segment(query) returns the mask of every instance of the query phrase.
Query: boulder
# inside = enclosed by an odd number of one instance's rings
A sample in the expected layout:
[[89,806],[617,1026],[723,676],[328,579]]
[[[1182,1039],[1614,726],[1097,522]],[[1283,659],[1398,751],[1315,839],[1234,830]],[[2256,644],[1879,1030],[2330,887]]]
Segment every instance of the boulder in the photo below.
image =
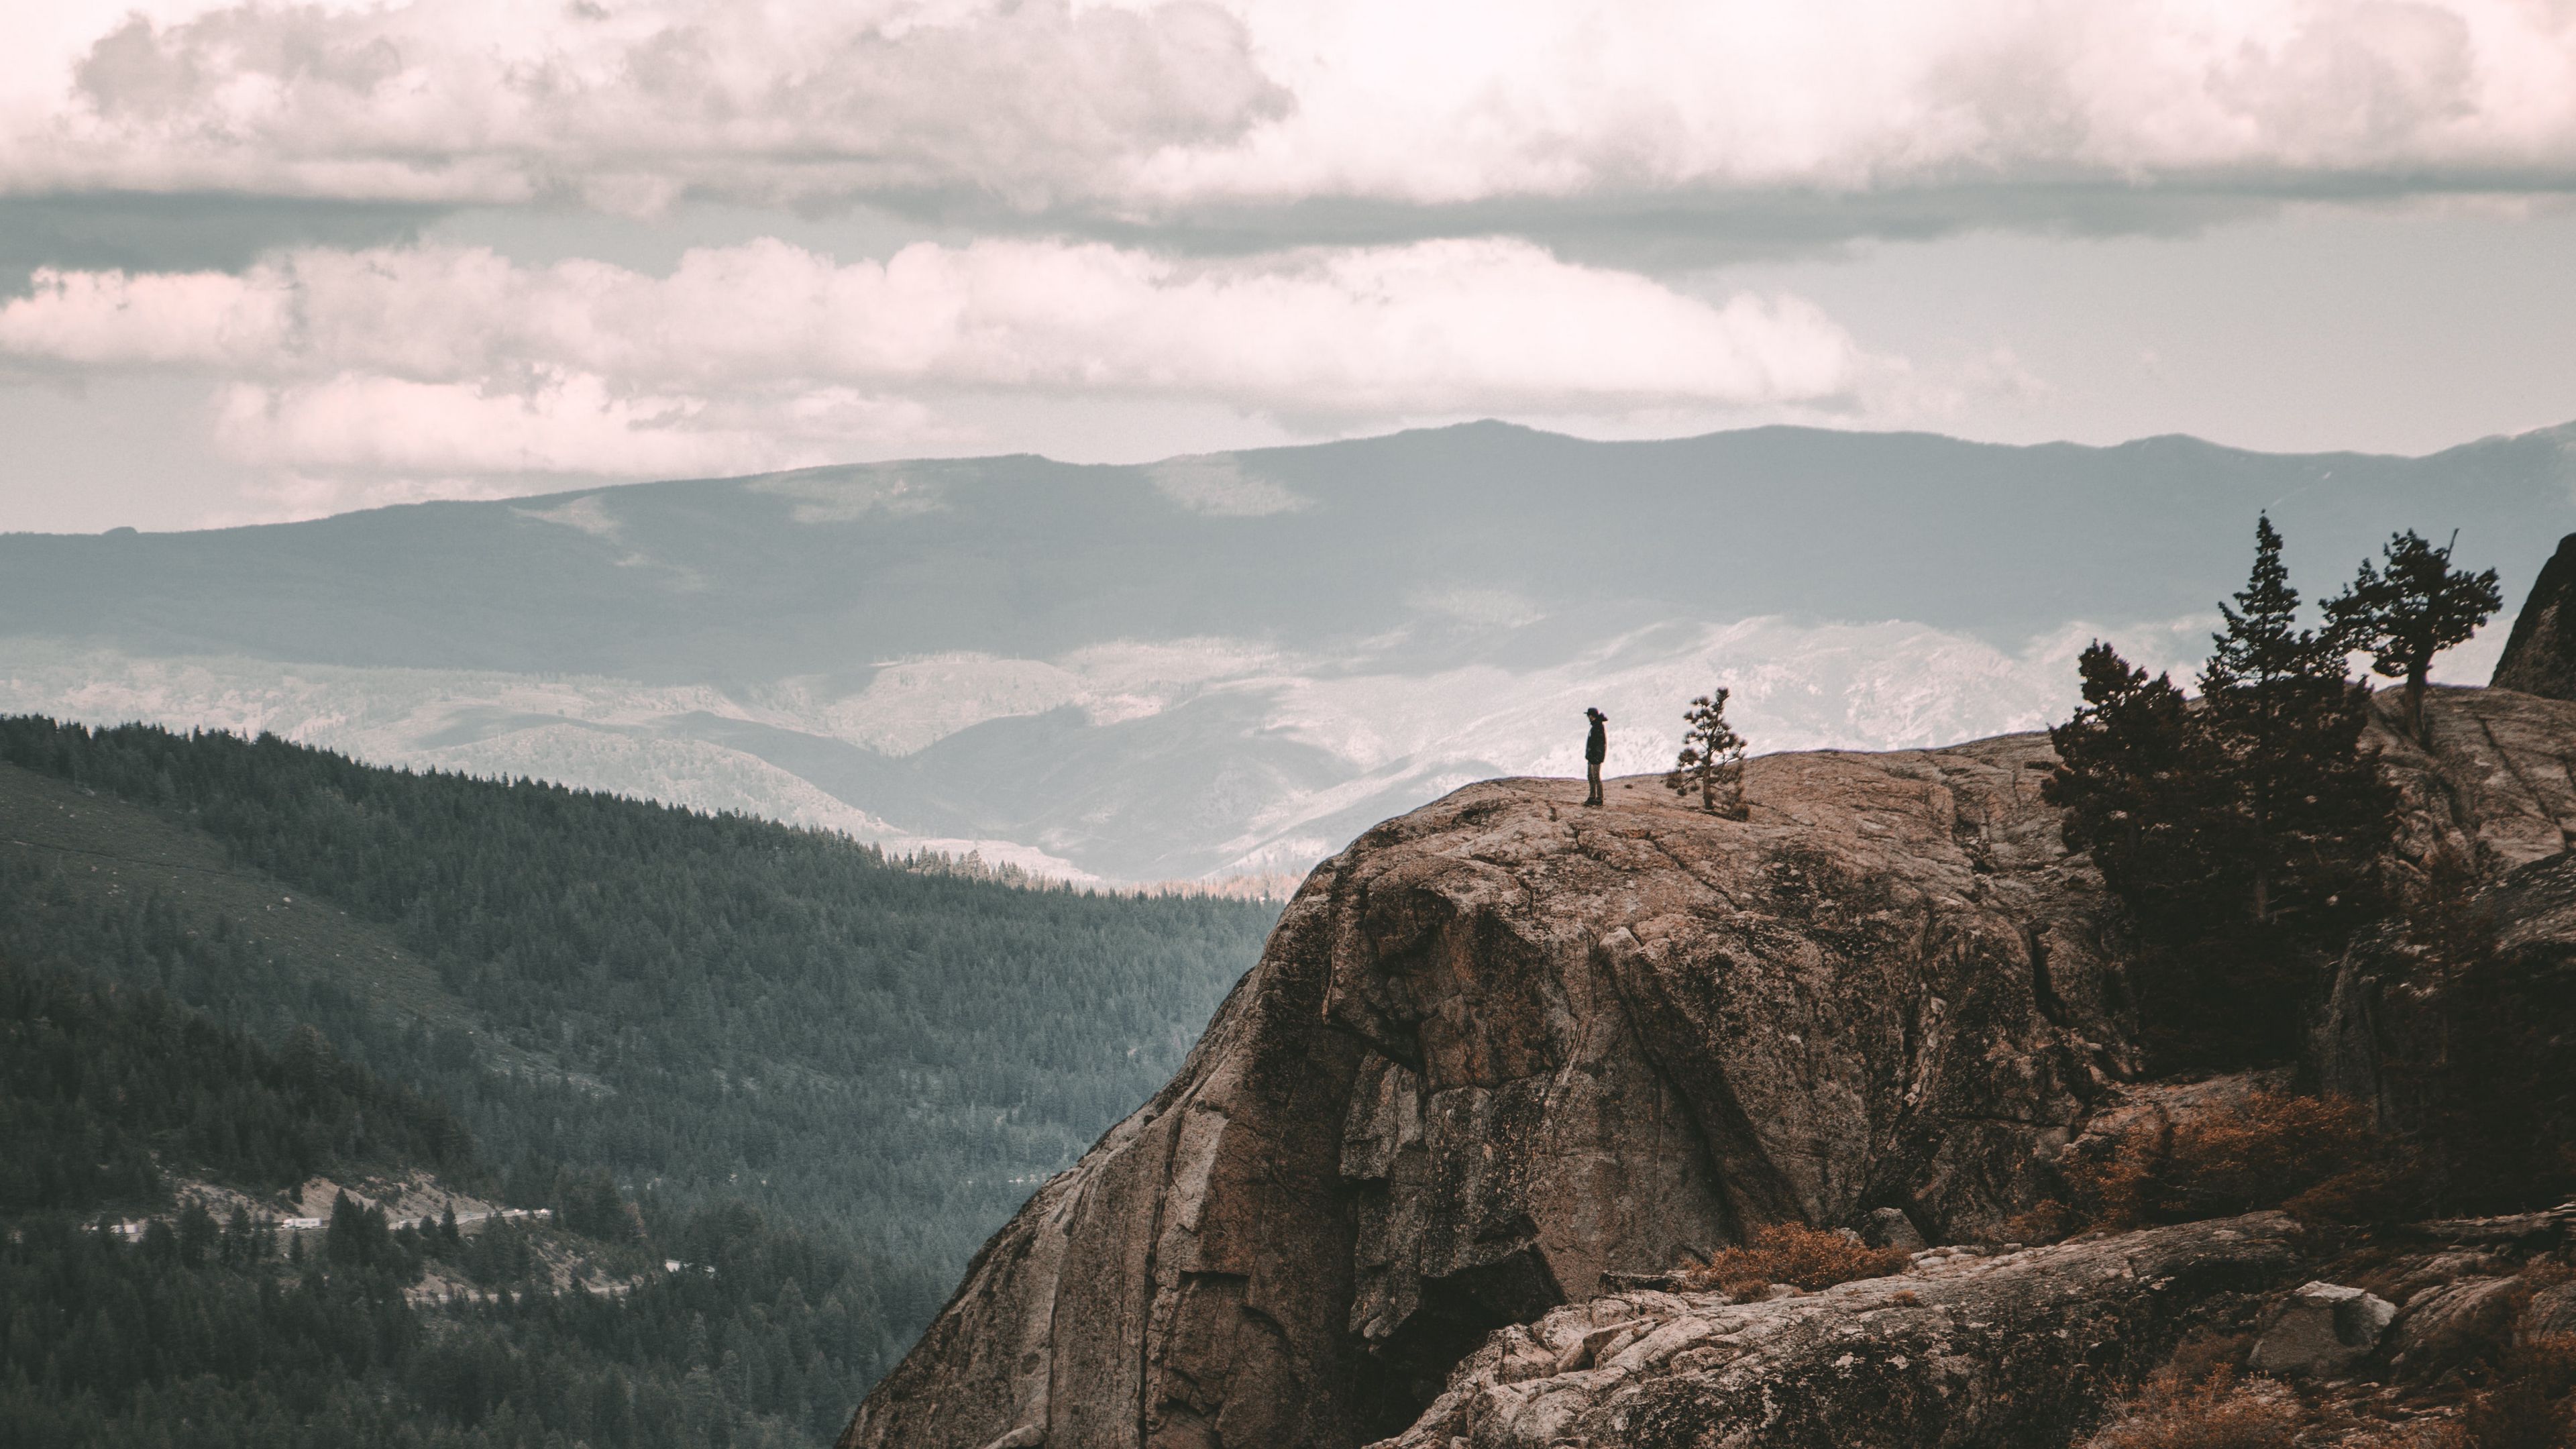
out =
[[1744,822],[1689,809],[1652,779],[1614,781],[1608,808],[1585,809],[1579,782],[1510,779],[1471,786],[1370,832],[1313,873],[1175,1081],[1039,1194],[980,1254],[951,1305],[854,1418],[845,1445],[975,1449],[1022,1428],[1043,1428],[1050,1449],[1214,1442],[1339,1449],[1404,1428],[1491,1331],[1674,1268],[1767,1222],[1857,1223],[1872,1204],[1906,1203],[1931,1236],[1987,1238],[2053,1185],[2049,1163],[2115,1076],[2136,1070],[2117,979],[2100,948],[2104,899],[2093,873],[2069,858],[2037,784],[2051,757],[2044,737],[2021,735],[1938,751],[1771,756],[1749,766]]
[[2509,1277],[2464,1278],[2422,1293],[2401,1311],[2389,1336],[2390,1367],[2408,1379],[2429,1380],[2466,1367],[2503,1349],[2530,1294],[2527,1285]]
[[1892,1207],[1882,1207],[1871,1212],[1859,1234],[1865,1245],[1876,1248],[1890,1248],[1912,1253],[1921,1251],[1930,1246],[1905,1211]]
[[2455,1250],[2424,1254],[2412,1254],[2393,1259],[2362,1279],[2365,1287],[2402,1308],[2423,1293],[2463,1278],[2500,1276],[2513,1272],[2510,1262],[2484,1251]]
[[2524,1312],[2523,1323],[2528,1332],[2538,1335],[2576,1337],[2576,1280],[2556,1284],[2533,1293]]
[[2362,1289],[2312,1280],[2295,1290],[2273,1314],[2250,1353],[2248,1365],[2258,1371],[2286,1377],[2341,1377],[2355,1369],[2376,1350],[2398,1311],[2395,1305]]
[[1902,1274],[1771,1302],[1735,1306],[1712,1294],[1639,1310],[1593,1355],[1564,1357],[1554,1373],[1514,1372],[1540,1356],[1521,1347],[1572,1339],[1599,1318],[1591,1307],[1562,1308],[1534,1324],[1500,1332],[1459,1369],[1449,1388],[1416,1424],[1376,1449],[1544,1449],[1557,1445],[1658,1449],[1768,1445],[1832,1445],[1839,1449],[1914,1449],[1920,1445],[2063,1444],[2090,1427],[2211,1305],[2266,1286],[2297,1266],[2293,1223],[2277,1213],[2142,1231],[1998,1256],[1958,1256]]
[[2576,533],[2563,538],[2551,559],[2545,564],[2515,620],[2491,680],[2493,686],[2557,699],[2576,700]]

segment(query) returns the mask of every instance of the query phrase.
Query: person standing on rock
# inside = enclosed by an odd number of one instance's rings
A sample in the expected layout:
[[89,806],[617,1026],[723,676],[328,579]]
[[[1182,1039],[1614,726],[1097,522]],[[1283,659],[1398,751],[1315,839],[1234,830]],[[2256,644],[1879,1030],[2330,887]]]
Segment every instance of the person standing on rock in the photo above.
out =
[[1585,750],[1588,787],[1587,805],[1598,806],[1603,804],[1602,766],[1606,758],[1606,716],[1595,707],[1587,707],[1585,712],[1590,724]]

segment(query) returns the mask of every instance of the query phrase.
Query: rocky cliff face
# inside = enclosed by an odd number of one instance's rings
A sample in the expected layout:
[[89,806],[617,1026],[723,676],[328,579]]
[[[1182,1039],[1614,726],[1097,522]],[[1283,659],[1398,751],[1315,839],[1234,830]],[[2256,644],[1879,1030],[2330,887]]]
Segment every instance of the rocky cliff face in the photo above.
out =
[[2544,566],[2515,622],[2492,679],[2492,686],[2558,699],[2576,700],[2576,533],[2563,538],[2552,559]]
[[[1516,779],[1473,786],[1372,831],[1314,873],[1176,1081],[1039,1193],[989,1244],[920,1346],[862,1405],[842,1444],[896,1449],[1339,1449],[1407,1431],[1493,1331],[1621,1290],[1772,1220],[1859,1226],[1875,1209],[1900,1208],[1939,1243],[1981,1239],[2050,1186],[2048,1164],[2137,1067],[2120,967],[2105,948],[2099,878],[2063,849],[2038,785],[2051,759],[2044,736],[2017,736],[1918,753],[1774,755],[1751,763],[1745,822],[1704,816],[1645,778],[1614,782],[1606,808],[1584,809],[1579,783]],[[2408,791],[2410,852],[2448,846],[2495,872],[2564,850],[2576,825],[2576,707],[2500,692],[2440,691],[2430,703],[2430,749],[2383,742]]]

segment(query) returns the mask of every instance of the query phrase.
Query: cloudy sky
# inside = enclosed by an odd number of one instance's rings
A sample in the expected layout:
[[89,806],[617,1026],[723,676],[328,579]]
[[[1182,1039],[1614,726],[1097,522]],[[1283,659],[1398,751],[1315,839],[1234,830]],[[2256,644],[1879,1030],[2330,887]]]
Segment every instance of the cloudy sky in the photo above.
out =
[[2568,0],[1919,0],[1834,4],[1021,0],[431,0],[372,4],[53,3],[0,20],[0,529],[169,528],[842,460],[1015,451],[1119,462],[1493,415],[1596,437],[1666,435],[1775,420],[2096,443],[2178,430],[2252,448],[2415,451],[2576,419],[2576,5]]

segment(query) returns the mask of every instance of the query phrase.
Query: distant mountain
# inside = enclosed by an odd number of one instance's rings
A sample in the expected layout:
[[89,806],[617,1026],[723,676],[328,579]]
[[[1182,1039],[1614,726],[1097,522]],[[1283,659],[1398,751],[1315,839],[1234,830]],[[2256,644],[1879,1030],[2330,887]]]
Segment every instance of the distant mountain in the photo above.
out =
[[[597,489],[530,500],[421,504],[288,525],[176,534],[0,537],[0,709],[270,730],[372,759],[566,781],[1132,881],[1304,866],[1366,826],[1474,777],[1578,771],[1583,705],[1612,714],[1614,771],[1668,760],[1685,698],[1723,681],[1756,748],[1917,746],[2038,724],[2067,706],[2073,653],[2100,631],[2143,659],[2188,664],[2215,601],[2240,583],[2258,509],[2282,524],[2300,585],[2328,592],[2391,530],[2460,531],[2463,558],[2498,568],[2516,596],[2576,517],[2576,426],[2481,441],[2424,458],[2252,454],[2173,436],[2106,448],[1989,446],[1932,436],[1769,428],[1663,442],[1596,443],[1488,422],[1356,441],[1104,468],[1023,457],[885,464]],[[2484,679],[2494,641],[2459,650],[2457,677]]]

